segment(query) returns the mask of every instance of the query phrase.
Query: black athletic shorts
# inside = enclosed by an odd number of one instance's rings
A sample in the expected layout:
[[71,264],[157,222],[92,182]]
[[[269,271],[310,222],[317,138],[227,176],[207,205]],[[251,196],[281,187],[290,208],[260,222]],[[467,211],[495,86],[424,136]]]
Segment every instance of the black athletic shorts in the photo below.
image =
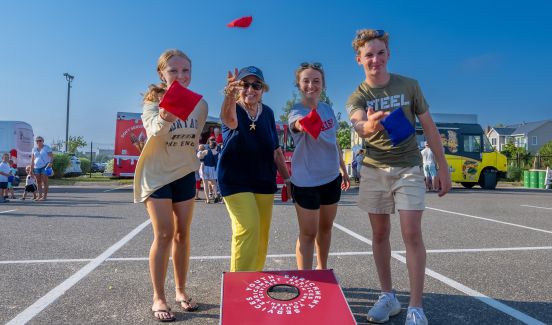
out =
[[341,195],[341,187],[342,177],[340,173],[338,177],[329,183],[313,187],[301,187],[291,184],[292,196],[295,202],[304,209],[315,210],[319,209],[321,205],[329,205],[337,203],[340,199]]
[[7,189],[8,187],[8,182],[0,182],[0,189]]
[[185,201],[195,197],[196,190],[195,187],[195,173],[191,172],[185,176],[170,183],[160,188],[150,195],[150,198],[161,199],[172,199],[173,203]]
[[29,184],[31,185],[26,185],[25,188],[25,192],[35,193],[33,192],[37,191],[37,186],[34,184]]

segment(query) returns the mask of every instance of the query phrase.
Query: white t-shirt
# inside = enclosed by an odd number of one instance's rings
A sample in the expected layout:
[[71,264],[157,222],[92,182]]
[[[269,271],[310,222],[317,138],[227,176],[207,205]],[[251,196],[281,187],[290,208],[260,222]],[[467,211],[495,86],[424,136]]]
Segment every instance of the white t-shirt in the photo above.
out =
[[134,185],[134,203],[145,201],[156,190],[199,169],[199,160],[196,156],[196,151],[201,132],[205,124],[208,112],[207,102],[201,99],[185,121],[178,119],[172,123],[162,119],[159,114],[159,102],[148,102],[144,104],[142,118],[143,124],[147,134],[147,142],[142,151],[135,170]]
[[50,161],[49,153],[53,153],[52,152],[51,148],[47,145],[43,145],[43,147],[40,151],[37,147],[32,148],[32,153],[34,156],[34,168],[42,168],[46,166]]
[[[305,132],[291,132],[296,147],[293,154],[291,163],[292,169],[291,181],[294,185],[302,187],[314,187],[329,183],[337,178],[340,173],[340,158],[336,140],[338,125],[333,109],[327,104],[323,102],[318,102],[317,111],[322,121],[322,130],[317,140]],[[288,122],[291,130],[295,122],[303,118],[310,113],[311,109],[305,106],[301,103],[297,103],[292,108],[288,117]]]
[[423,160],[423,164],[426,165],[434,165],[435,163],[434,155],[430,148],[429,147],[425,147],[421,152],[421,153]]
[[26,186],[31,185],[37,184],[36,183],[35,177],[31,176],[32,175],[27,175],[26,180],[26,184],[25,184]]
[[[11,170],[9,163],[2,161],[0,163],[0,172],[8,174],[10,173],[10,168]],[[8,182],[8,176],[0,174],[0,182]]]

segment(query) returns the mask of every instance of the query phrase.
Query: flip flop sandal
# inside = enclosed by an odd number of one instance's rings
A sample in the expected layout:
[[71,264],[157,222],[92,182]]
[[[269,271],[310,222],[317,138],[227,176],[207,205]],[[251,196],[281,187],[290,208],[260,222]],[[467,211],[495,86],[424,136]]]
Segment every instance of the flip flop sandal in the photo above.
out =
[[[191,301],[192,303],[192,298],[187,299],[189,300],[176,300],[176,301],[181,307],[184,311],[189,312],[193,312],[198,310],[199,309],[199,305],[193,306],[192,308]],[[182,303],[184,303],[188,305],[190,307],[182,307]]]
[[[167,310],[164,309],[152,310],[152,314],[153,318],[159,322],[173,322],[176,320],[176,316],[173,314],[171,314],[171,310],[170,308]],[[173,317],[167,318],[161,318],[156,316],[156,313],[166,313],[172,316]]]

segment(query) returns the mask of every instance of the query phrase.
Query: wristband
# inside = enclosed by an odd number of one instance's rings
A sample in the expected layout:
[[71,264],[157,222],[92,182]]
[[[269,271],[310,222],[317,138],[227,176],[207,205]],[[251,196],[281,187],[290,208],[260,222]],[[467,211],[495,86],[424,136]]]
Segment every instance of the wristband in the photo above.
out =
[[291,182],[290,178],[287,178],[283,180],[285,184],[290,184]]

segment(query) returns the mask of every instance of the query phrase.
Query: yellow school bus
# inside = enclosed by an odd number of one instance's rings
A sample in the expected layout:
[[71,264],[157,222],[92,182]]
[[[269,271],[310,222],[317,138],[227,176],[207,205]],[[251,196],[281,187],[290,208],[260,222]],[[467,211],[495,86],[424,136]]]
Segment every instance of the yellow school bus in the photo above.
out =
[[[477,116],[469,114],[431,114],[439,131],[445,154],[451,174],[452,181],[459,183],[468,189],[478,184],[481,188],[488,189],[495,189],[498,181],[502,178],[506,178],[507,166],[507,160],[506,156],[494,150],[489,141],[481,125],[477,123]],[[416,133],[417,141],[420,148],[423,148],[423,144],[425,140],[421,126],[417,122]]]

